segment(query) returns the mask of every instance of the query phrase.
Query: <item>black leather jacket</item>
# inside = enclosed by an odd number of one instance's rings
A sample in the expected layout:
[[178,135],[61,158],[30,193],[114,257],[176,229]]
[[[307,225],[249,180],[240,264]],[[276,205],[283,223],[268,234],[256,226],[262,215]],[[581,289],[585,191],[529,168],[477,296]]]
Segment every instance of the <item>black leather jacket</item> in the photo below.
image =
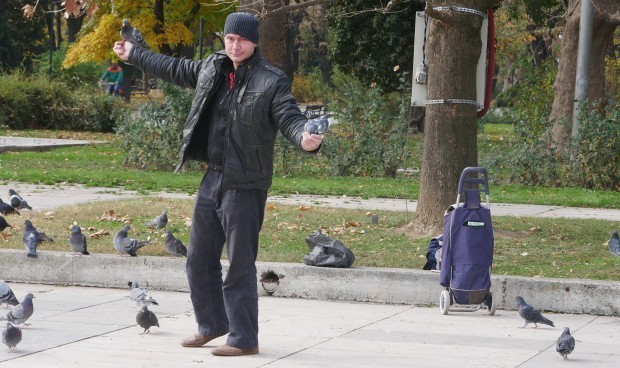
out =
[[[301,141],[304,125],[307,120],[301,112],[290,91],[289,79],[283,72],[266,62],[256,49],[254,54],[246,64],[237,69],[232,108],[227,121],[222,184],[222,190],[233,189],[253,189],[268,190],[272,183],[273,167],[273,154],[278,128],[288,140],[301,149]],[[170,57],[135,47],[130,52],[129,61],[147,73],[169,82],[183,87],[194,88],[195,92],[191,108],[183,130],[183,136],[180,154],[181,160],[175,171],[179,171],[184,162],[188,160],[207,161],[207,130],[205,124],[198,124],[214,96],[214,87],[217,78],[223,78],[223,74],[219,72],[223,62],[227,57],[224,51],[213,54],[206,59],[197,61]]]

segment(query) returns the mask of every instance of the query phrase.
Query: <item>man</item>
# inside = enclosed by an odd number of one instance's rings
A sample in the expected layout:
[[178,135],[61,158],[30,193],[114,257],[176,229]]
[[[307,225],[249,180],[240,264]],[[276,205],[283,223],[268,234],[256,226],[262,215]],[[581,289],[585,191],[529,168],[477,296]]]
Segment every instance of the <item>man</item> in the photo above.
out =
[[[259,234],[262,224],[268,189],[272,184],[274,146],[278,130],[293,144],[307,152],[317,152],[322,142],[322,136],[304,132],[306,120],[291,94],[289,81],[285,74],[262,58],[256,45],[259,39],[258,21],[248,13],[232,13],[227,17],[224,30],[225,50],[198,61],[168,57],[136,47],[127,41],[115,42],[114,51],[123,60],[128,60],[147,73],[181,86],[195,88],[195,95],[183,133],[179,170],[185,161],[192,159],[206,161],[208,168],[197,193],[190,236],[186,266],[193,307],[198,327],[198,333],[180,342],[184,347],[199,347],[218,337],[229,333],[225,344],[212,350],[212,355],[225,356],[258,354],[258,305],[256,260]],[[226,246],[229,268],[223,283],[220,260],[224,242]]]
[[107,80],[109,83],[107,90],[109,94],[113,93],[116,97],[120,95],[120,91],[122,87],[123,77],[123,71],[116,61],[112,61],[109,67],[100,78],[100,82],[103,83]]

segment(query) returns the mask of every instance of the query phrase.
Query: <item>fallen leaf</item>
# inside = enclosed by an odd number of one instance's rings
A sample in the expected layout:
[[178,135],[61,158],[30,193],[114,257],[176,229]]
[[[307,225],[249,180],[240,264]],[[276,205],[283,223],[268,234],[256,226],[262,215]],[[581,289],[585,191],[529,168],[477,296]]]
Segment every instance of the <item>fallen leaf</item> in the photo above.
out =
[[362,226],[361,222],[351,221],[346,221],[345,224],[345,226],[350,227],[358,227]]
[[276,208],[276,206],[272,204],[270,204],[266,206],[266,209],[269,210],[275,210]]
[[55,213],[51,211],[44,213],[44,218],[47,219],[54,219],[55,217]]
[[109,235],[109,232],[106,230],[103,229],[89,235],[89,238],[100,238],[102,236]]
[[302,205],[297,208],[297,209],[301,211],[307,211],[311,209],[311,207],[310,206]]

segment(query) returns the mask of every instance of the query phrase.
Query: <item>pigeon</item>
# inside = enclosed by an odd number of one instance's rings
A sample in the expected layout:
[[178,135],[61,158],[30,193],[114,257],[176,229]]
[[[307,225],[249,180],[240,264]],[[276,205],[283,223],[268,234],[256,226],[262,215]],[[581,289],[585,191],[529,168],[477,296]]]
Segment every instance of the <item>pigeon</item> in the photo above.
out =
[[37,247],[40,241],[40,239],[35,232],[31,232],[24,241],[24,246],[27,252],[27,257],[32,258],[36,258],[38,257],[37,252]]
[[174,257],[187,257],[187,249],[183,243],[179,239],[175,238],[170,230],[167,230],[166,235],[165,243],[164,244],[167,251]]
[[113,238],[113,244],[115,248],[120,255],[124,255],[127,254],[131,256],[137,256],[137,250],[146,245],[150,242],[149,240],[143,241],[132,239],[128,236],[128,232],[131,227],[127,225],[119,231]]
[[165,209],[161,214],[157,216],[149,222],[144,225],[152,229],[155,229],[159,230],[163,228],[167,225],[168,221],[167,211]]
[[150,334],[150,328],[154,326],[160,327],[156,315],[152,311],[148,310],[147,306],[143,306],[138,312],[136,316],[136,322],[145,330],[141,334]]
[[121,38],[125,41],[129,41],[135,46],[141,47],[145,49],[149,49],[150,47],[146,42],[141,32],[130,24],[128,19],[123,19],[120,34]]
[[11,189],[9,189],[9,204],[16,209],[25,209],[32,210],[32,208],[21,196],[17,194],[15,190]]
[[558,339],[556,345],[556,351],[565,359],[567,359],[569,354],[574,350],[575,346],[575,341],[574,337],[570,333],[570,329],[567,327],[565,327],[563,332]]
[[20,215],[19,211],[10,205],[2,201],[2,199],[0,199],[0,214],[7,215],[11,215],[13,214]]
[[3,216],[0,216],[0,232],[5,230],[7,228],[12,227],[6,220]]
[[614,255],[616,256],[620,256],[620,238],[617,230],[615,230],[612,235],[608,243],[610,252]]
[[127,284],[131,287],[130,294],[130,300],[134,301],[137,307],[139,308],[150,305],[159,305],[157,301],[151,296],[147,290],[139,286],[138,282],[134,281]]
[[7,303],[7,309],[9,305],[14,306],[18,305],[20,303],[19,302],[13,292],[9,285],[3,280],[0,280],[0,305],[4,303]]
[[25,294],[26,295],[21,303],[15,306],[4,316],[0,318],[0,320],[4,320],[9,322],[14,325],[18,325],[23,324],[28,325],[30,324],[24,323],[32,316],[34,309],[32,300],[34,297],[32,293]]
[[71,229],[71,234],[69,238],[69,241],[73,250],[74,254],[80,254],[87,255],[91,254],[87,250],[87,242],[86,237],[82,234],[80,226],[74,224]]
[[329,122],[328,118],[332,114],[327,114],[307,121],[304,127],[305,131],[311,134],[324,134],[328,130],[329,126]]
[[530,323],[534,323],[535,327],[538,327],[537,324],[540,323],[555,327],[553,322],[542,315],[539,310],[534,309],[533,307],[527,304],[521,296],[516,296],[515,301],[517,302],[519,315],[524,319],[525,323],[522,327],[526,327],[526,325]]
[[9,352],[14,352],[17,345],[22,339],[22,332],[20,328],[15,326],[8,321],[6,327],[2,334],[2,342],[9,348]]

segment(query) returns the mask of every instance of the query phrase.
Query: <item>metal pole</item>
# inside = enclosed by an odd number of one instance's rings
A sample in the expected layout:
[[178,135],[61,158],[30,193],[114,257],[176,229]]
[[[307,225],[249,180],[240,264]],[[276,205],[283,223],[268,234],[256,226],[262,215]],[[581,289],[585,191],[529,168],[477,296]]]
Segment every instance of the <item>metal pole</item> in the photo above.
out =
[[203,57],[203,29],[204,19],[202,18],[200,19],[199,32],[199,59],[202,59]]
[[592,0],[581,0],[580,29],[579,34],[578,49],[574,101],[573,120],[571,137],[576,137],[579,131],[579,127],[578,112],[580,103],[585,102],[588,96],[590,58],[592,46],[593,22],[594,12]]

